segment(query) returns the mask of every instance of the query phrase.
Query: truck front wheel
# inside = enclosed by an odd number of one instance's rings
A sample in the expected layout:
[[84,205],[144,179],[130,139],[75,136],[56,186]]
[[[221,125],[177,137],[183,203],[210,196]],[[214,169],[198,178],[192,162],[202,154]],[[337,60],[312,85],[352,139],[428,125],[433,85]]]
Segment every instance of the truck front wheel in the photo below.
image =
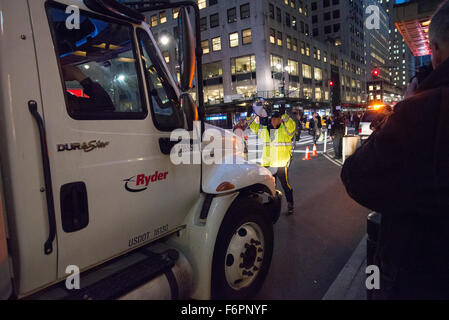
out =
[[273,224],[265,207],[260,202],[253,198],[238,198],[231,206],[220,228],[215,245],[212,274],[212,299],[247,299],[253,297],[260,289],[266,277],[271,262],[273,250]]

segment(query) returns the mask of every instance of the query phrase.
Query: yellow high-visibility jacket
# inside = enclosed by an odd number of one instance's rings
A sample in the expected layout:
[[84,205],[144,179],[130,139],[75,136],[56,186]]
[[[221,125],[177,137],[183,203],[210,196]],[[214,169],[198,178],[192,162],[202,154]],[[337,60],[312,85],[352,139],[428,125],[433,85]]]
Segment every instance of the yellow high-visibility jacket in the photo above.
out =
[[282,115],[282,122],[279,128],[275,130],[273,140],[270,139],[270,133],[267,126],[262,126],[255,121],[256,116],[250,117],[247,118],[248,123],[251,130],[260,137],[264,144],[262,156],[262,166],[271,167],[283,167],[287,165],[291,158],[292,152],[292,140],[294,136],[296,128],[296,122],[287,115]]

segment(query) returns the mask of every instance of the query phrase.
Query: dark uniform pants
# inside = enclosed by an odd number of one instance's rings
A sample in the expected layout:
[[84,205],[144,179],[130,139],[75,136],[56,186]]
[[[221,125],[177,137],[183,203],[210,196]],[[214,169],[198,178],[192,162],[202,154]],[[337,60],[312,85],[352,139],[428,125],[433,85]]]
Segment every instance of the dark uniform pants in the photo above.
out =
[[284,167],[278,167],[276,172],[272,175],[279,180],[281,184],[285,194],[288,203],[293,203],[293,191],[289,183],[288,176],[288,165]]
[[336,133],[334,137],[333,143],[335,156],[338,158],[341,158],[342,156],[342,141],[344,134],[338,133]]

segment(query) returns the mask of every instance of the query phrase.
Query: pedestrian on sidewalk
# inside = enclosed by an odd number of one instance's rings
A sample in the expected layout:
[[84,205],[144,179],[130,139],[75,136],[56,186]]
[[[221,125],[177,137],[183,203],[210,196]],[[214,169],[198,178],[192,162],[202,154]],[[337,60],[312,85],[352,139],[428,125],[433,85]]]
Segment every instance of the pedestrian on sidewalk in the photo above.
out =
[[314,144],[316,144],[318,139],[320,138],[321,134],[322,123],[321,118],[317,112],[313,112],[312,114],[312,118],[310,121],[309,128],[312,134]]
[[334,112],[333,120],[331,124],[331,126],[330,135],[333,142],[334,152],[334,156],[337,160],[342,158],[342,140],[345,134],[346,127],[345,126],[345,118],[339,109]]
[[449,1],[444,1],[432,18],[429,28],[429,35],[434,71],[419,85],[411,97],[397,104],[393,111],[359,149],[344,164],[341,176],[349,195],[359,203],[382,214],[382,218],[374,263],[380,268],[380,290],[374,290],[373,295],[375,299],[449,299],[449,251],[447,247],[449,240],[449,90]]
[[[256,113],[252,116],[247,118],[248,124],[251,130],[260,137],[264,144],[262,156],[262,165],[270,170],[275,178],[279,180],[283,188],[288,204],[288,215],[294,214],[294,206],[293,191],[288,178],[288,168],[291,161],[292,153],[292,142],[296,129],[295,121],[291,117],[286,114],[281,115],[280,111],[274,110],[271,114],[271,119],[269,119],[266,112],[262,112]],[[254,111],[264,102],[257,100],[252,108]],[[251,115],[252,111],[249,107],[247,115]],[[259,122],[255,121],[259,116]]]

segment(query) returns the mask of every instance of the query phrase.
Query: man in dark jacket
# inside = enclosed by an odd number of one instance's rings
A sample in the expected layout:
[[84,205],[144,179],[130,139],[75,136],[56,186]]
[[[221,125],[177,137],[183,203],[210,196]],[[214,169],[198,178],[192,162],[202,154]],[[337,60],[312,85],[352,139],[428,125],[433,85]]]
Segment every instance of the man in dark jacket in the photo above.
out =
[[334,114],[334,116],[331,127],[330,133],[333,143],[335,158],[337,159],[341,159],[342,157],[342,140],[345,134],[346,129],[345,124],[345,118],[341,112],[341,111],[337,110]]
[[315,145],[317,141],[321,135],[321,133],[322,123],[321,118],[317,112],[313,112],[312,114],[312,118],[309,123],[309,128],[313,137],[313,141]]
[[380,290],[375,290],[373,296],[378,299],[449,299],[449,49],[449,4],[447,0],[435,14],[430,25],[429,32],[434,70],[420,85],[413,96],[397,104],[393,111],[354,155],[347,159],[343,168],[341,177],[350,196],[361,204],[382,214],[382,219],[375,261],[380,270]]

